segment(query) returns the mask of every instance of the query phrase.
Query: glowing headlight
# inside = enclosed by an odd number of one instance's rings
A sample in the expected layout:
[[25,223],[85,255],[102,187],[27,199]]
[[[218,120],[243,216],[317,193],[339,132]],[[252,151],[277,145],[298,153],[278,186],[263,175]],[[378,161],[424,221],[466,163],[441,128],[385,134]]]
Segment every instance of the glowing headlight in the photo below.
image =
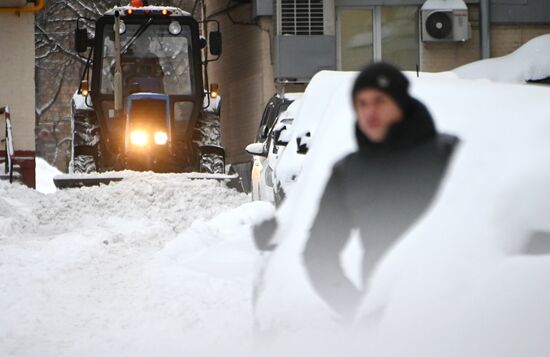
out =
[[154,135],[154,140],[157,145],[164,145],[167,143],[168,139],[168,137],[166,133],[164,132],[156,132]]
[[146,132],[141,130],[136,130],[131,133],[130,137],[130,141],[132,145],[139,146],[143,146],[147,145],[148,141],[148,136]]
[[180,34],[182,30],[182,28],[181,24],[177,21],[174,21],[169,24],[169,31],[172,35],[176,36]]

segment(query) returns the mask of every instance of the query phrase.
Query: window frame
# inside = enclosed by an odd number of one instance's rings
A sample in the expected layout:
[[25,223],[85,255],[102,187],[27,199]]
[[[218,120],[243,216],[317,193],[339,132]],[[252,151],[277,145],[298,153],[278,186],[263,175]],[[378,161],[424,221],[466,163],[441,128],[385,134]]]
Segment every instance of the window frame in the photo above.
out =
[[[372,11],[373,21],[373,26],[372,30],[373,38],[373,56],[372,61],[383,61],[382,44],[382,11],[383,7],[401,6],[416,7],[419,12],[420,10],[420,6],[412,5],[371,5],[369,6],[340,6],[336,8],[336,35],[337,69],[342,71],[342,53],[341,48],[342,44],[341,17],[342,12],[348,10],[359,10],[363,11],[368,10]],[[417,62],[421,64],[421,51],[419,46]],[[420,37],[417,33],[417,40],[420,45]],[[416,20],[419,21],[418,14]]]

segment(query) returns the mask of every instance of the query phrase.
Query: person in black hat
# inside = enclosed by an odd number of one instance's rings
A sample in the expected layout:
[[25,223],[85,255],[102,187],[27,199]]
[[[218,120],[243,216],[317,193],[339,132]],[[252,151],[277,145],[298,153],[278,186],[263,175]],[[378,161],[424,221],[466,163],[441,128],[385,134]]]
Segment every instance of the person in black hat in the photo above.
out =
[[376,63],[363,70],[356,79],[352,93],[353,105],[357,116],[356,131],[358,150],[337,163],[327,184],[303,254],[305,268],[316,291],[333,309],[344,317],[353,316],[365,289],[356,287],[345,275],[340,264],[340,254],[350,238],[350,234],[355,228],[359,231],[363,248],[363,286],[367,285],[369,276],[375,265],[390,246],[418,220],[430,204],[441,182],[458,139],[447,135],[438,134],[433,119],[425,106],[409,95],[409,81],[398,69],[386,63]]

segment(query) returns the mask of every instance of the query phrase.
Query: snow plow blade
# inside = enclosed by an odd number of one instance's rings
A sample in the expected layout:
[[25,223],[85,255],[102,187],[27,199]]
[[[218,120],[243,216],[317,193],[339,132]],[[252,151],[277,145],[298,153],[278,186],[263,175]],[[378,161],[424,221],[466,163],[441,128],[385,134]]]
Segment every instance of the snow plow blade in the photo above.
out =
[[55,186],[59,189],[77,188],[84,187],[90,187],[94,186],[107,185],[113,182],[119,182],[123,180],[123,177],[101,177],[96,175],[87,177],[86,175],[59,175],[53,179]]
[[[56,176],[53,180],[55,185],[58,189],[64,189],[99,186],[102,185],[107,185],[114,182],[119,182],[129,177],[129,175],[97,174],[79,174],[77,175],[65,174]],[[225,183],[227,187],[234,189],[240,192],[245,192],[241,177],[237,174],[217,174],[195,173],[187,173],[183,174],[177,174],[184,178],[195,180],[214,180]]]

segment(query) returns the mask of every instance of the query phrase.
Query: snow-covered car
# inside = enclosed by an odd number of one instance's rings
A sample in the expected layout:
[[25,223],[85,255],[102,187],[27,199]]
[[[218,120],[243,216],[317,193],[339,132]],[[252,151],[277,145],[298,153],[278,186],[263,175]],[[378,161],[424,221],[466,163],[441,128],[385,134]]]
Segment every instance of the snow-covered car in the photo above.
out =
[[[529,250],[536,232],[550,232],[548,213],[550,209],[549,123],[546,107],[550,89],[540,86],[511,85],[481,80],[464,80],[451,73],[432,74],[422,73],[419,78],[410,72],[412,94],[427,105],[440,131],[458,136],[461,142],[438,194],[424,216],[389,249],[370,277],[361,276],[361,251],[366,248],[353,236],[340,256],[343,271],[358,289],[366,288],[355,326],[366,328],[353,333],[360,338],[360,349],[371,351],[377,356],[409,356],[412,350],[419,356],[489,356],[544,355],[548,350],[548,330],[550,326],[550,287],[547,282],[550,269],[550,255],[548,234],[542,236],[546,241],[546,249]],[[277,246],[257,272],[255,296],[255,324],[259,335],[277,336],[277,340],[302,341],[315,337],[315,347],[320,345],[319,336],[337,336],[342,329],[336,315],[314,290],[303,266],[303,251],[325,186],[334,164],[357,147],[354,138],[355,115],[349,98],[356,73],[322,71],[313,78],[304,94],[299,115],[296,119],[293,137],[298,137],[298,127],[313,117],[319,122],[312,137],[309,153],[304,158],[300,175],[276,215],[278,227],[271,242]],[[325,355],[337,355],[342,345],[335,344],[337,351],[324,350]],[[295,143],[292,139],[283,155],[290,154]],[[532,326],[525,332],[516,326]],[[278,169],[286,161],[282,157]]]
[[287,144],[287,149],[279,156],[277,164],[274,168],[273,174],[273,178],[275,197],[276,202],[280,203],[292,188],[298,178],[302,168],[306,154],[308,153],[313,134],[318,123],[317,117],[300,117],[294,114],[295,121],[291,131],[285,132],[286,136],[285,140]]
[[[273,171],[275,165],[282,153],[282,149],[286,144],[281,141],[289,131],[293,118],[286,113],[283,124],[281,114],[285,112],[290,105],[301,97],[302,93],[288,93],[283,95],[277,94],[272,97],[267,104],[262,117],[255,142],[247,146],[246,151],[253,156],[253,164],[251,176],[252,188],[252,199],[272,202],[276,201],[274,190]],[[274,130],[278,124],[279,124],[278,130]]]
[[476,61],[456,68],[453,72],[461,78],[466,79],[488,79],[495,82],[517,83],[521,84],[528,83],[535,83],[548,84],[550,79],[550,38],[550,34],[546,34],[535,38],[529,41],[512,53],[502,57],[492,58]]

